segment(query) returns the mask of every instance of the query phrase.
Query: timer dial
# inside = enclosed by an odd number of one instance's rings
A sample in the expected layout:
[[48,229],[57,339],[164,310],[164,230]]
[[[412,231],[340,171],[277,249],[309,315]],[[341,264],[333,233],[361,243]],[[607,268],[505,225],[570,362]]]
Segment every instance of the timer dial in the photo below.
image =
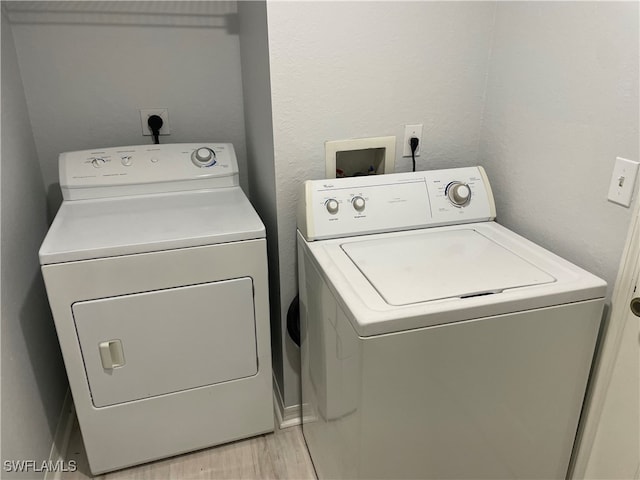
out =
[[449,200],[454,206],[461,207],[466,206],[470,202],[471,198],[471,192],[470,188],[467,184],[457,181],[455,181],[448,184],[446,188],[446,194]]
[[199,167],[206,167],[214,165],[216,163],[216,159],[215,152],[207,147],[202,147],[195,150],[192,154],[192,159],[193,163]]
[[339,209],[339,205],[336,199],[329,199],[325,202],[325,206],[328,212],[333,215],[337,213]]

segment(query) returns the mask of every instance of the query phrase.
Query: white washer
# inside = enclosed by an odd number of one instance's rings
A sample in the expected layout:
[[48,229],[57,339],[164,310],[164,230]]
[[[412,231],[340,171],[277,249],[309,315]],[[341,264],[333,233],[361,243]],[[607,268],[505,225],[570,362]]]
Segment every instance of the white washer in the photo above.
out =
[[495,207],[489,183],[482,167],[305,182],[299,215],[298,252],[301,322],[303,432],[319,478],[513,479],[522,478],[564,479],[567,474],[602,315],[607,283],[495,223]]
[[60,156],[60,180],[64,201],[39,251],[42,270],[91,471],[97,474],[266,432],[274,429],[273,411],[265,227],[239,187],[237,162],[232,144],[175,144],[137,146],[65,153]]

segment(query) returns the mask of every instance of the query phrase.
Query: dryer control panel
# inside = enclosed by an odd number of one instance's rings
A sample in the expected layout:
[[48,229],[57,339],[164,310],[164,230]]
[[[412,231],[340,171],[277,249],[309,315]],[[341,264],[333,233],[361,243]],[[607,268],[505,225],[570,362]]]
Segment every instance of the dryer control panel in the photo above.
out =
[[493,220],[495,216],[495,205],[490,185],[483,167],[467,167],[461,168],[347,178],[308,181],[304,183],[298,211],[298,228],[308,241],[367,234]]
[[171,144],[131,146],[61,153],[59,157],[59,173],[60,183],[64,200],[72,200],[155,193],[233,186],[238,186],[238,165],[233,145],[229,143],[189,143],[187,144]]

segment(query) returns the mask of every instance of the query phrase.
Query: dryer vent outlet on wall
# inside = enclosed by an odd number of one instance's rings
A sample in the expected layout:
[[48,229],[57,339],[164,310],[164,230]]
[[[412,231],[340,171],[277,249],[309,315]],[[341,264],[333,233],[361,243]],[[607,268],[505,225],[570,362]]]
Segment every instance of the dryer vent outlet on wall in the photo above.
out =
[[396,136],[380,137],[331,141],[325,142],[326,170],[326,178],[350,177],[376,174],[393,173],[395,165],[395,154]]

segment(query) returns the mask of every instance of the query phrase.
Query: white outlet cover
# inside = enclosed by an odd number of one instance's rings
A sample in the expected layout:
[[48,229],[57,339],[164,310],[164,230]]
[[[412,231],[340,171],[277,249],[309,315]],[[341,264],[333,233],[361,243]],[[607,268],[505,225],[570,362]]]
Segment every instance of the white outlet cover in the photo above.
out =
[[621,157],[617,157],[614,167],[609,187],[608,200],[626,207],[630,206],[636,180],[638,169],[640,162],[626,159]]
[[142,130],[142,136],[148,136],[153,135],[148,125],[148,118],[153,115],[157,115],[161,117],[163,121],[163,124],[161,128],[159,134],[162,135],[170,135],[170,129],[168,113],[168,108],[149,108],[145,109],[140,109],[140,114]]
[[411,147],[409,142],[412,137],[418,137],[419,143],[415,153],[416,157],[420,155],[420,152],[422,144],[422,136],[423,124],[413,124],[411,125],[405,125],[405,130],[403,144],[403,157],[411,157]]

